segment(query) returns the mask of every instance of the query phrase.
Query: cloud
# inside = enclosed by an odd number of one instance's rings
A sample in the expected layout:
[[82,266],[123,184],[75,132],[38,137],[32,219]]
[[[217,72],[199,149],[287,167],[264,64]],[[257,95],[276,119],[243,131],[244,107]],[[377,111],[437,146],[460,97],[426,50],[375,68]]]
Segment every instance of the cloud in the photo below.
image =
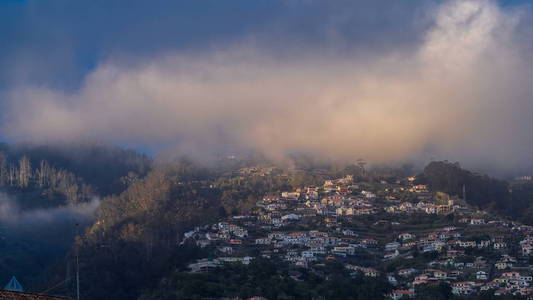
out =
[[92,218],[100,203],[99,199],[96,198],[89,202],[76,205],[64,206],[51,208],[21,209],[16,200],[1,192],[0,197],[0,223],[10,225],[39,226],[59,223],[70,220],[75,220],[79,222]]
[[[118,143],[152,145],[156,147],[173,146],[201,155],[224,149],[253,149],[280,160],[289,152],[304,151],[330,158],[352,160],[361,157],[378,162],[387,162],[431,156],[463,160],[478,164],[514,167],[532,158],[533,134],[530,129],[529,117],[533,112],[531,57],[526,41],[520,31],[522,22],[529,19],[528,10],[518,11],[487,0],[447,1],[428,11],[432,24],[407,47],[388,44],[387,51],[366,52],[326,51],[295,42],[286,46],[291,50],[270,49],[262,39],[247,40],[228,46],[211,47],[197,53],[185,52],[166,53],[132,62],[111,59],[103,62],[86,77],[78,91],[67,91],[33,85],[19,86],[10,92],[4,127],[10,138],[37,141],[96,139]],[[330,32],[335,32],[335,25],[331,25]]]

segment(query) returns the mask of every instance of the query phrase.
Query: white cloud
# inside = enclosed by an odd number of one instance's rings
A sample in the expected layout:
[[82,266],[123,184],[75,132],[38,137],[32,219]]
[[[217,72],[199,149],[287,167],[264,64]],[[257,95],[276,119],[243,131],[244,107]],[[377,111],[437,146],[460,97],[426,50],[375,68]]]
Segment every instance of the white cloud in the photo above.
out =
[[178,53],[157,57],[129,67],[111,62],[103,63],[87,77],[81,89],[73,93],[29,86],[13,90],[8,110],[9,120],[5,125],[11,137],[35,141],[89,138],[128,143],[173,145],[187,149],[194,154],[203,153],[228,145],[259,150],[272,157],[279,158],[289,151],[306,151],[329,157],[352,159],[361,157],[380,162],[408,159],[429,151],[453,159],[466,159],[478,162],[519,164],[523,160],[532,158],[529,149],[533,142],[526,118],[533,113],[532,100],[533,90],[527,80],[532,78],[530,68],[531,57],[520,50],[523,44],[514,32],[520,16],[488,0],[446,1],[434,13],[434,25],[426,33],[422,43],[416,46],[416,51],[391,51],[385,55],[345,56],[338,58],[303,49],[300,55],[277,55],[245,43],[221,50],[201,53],[195,55]]

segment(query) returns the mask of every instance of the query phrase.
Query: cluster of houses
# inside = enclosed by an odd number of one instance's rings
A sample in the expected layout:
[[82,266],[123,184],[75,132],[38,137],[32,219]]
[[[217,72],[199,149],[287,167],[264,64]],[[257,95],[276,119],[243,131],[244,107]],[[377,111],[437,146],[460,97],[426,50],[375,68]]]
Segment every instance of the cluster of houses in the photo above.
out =
[[415,204],[408,202],[404,202],[398,205],[392,205],[385,208],[388,213],[409,213],[411,214],[419,212],[423,212],[427,214],[440,214],[445,215],[450,214],[455,212],[460,206],[454,204],[453,200],[449,200],[447,204],[438,204],[422,201]]
[[[396,274],[401,278],[409,278],[409,280],[401,280],[403,289],[396,289],[390,296],[394,299],[414,296],[416,292],[416,287],[425,284],[445,282],[451,285],[453,293],[457,295],[470,295],[485,291],[493,291],[495,295],[503,295],[507,294],[527,296],[533,296],[532,277],[533,270],[529,262],[529,248],[533,239],[533,227],[520,225],[516,227],[512,224],[503,222],[487,222],[483,223],[489,233],[496,225],[500,225],[499,232],[506,229],[509,235],[489,235],[482,238],[467,238],[468,233],[462,233],[468,230],[468,226],[480,226],[478,219],[470,219],[465,227],[448,226],[440,230],[431,232],[417,239],[415,235],[410,233],[403,233],[398,236],[398,242],[392,242],[385,245],[386,251],[397,250],[405,251],[409,248],[414,248],[422,252],[438,253],[438,258],[427,262],[427,268],[422,270],[413,268],[399,269]],[[511,250],[522,257],[514,257],[508,254]],[[397,284],[398,280],[394,279],[388,281]],[[515,237],[522,237],[521,241]],[[388,274],[389,278],[394,274]]]
[[[374,277],[383,276],[396,288],[389,296],[394,299],[413,297],[418,287],[425,284],[445,282],[451,285],[453,293],[457,295],[470,295],[489,290],[496,294],[533,295],[531,275],[533,270],[529,264],[533,249],[533,227],[505,221],[481,211],[474,210],[458,200],[440,195],[437,201],[424,185],[414,185],[410,178],[390,184],[381,181],[380,189],[370,189],[363,184],[355,183],[351,175],[340,179],[326,180],[321,187],[308,187],[265,196],[257,202],[257,207],[250,214],[230,217],[224,221],[202,227],[186,233],[181,243],[192,241],[200,247],[210,250],[214,258],[205,258],[189,265],[191,272],[205,272],[229,262],[249,263],[257,256],[285,261],[295,267],[312,269],[328,261],[338,261],[354,275]],[[448,224],[436,229],[432,224],[411,226],[388,220],[394,218],[398,219],[398,214],[453,215]],[[367,220],[373,217],[379,219],[367,224],[368,228],[387,222],[394,229],[386,234],[373,235],[371,231],[350,226],[352,220]],[[384,267],[394,260],[400,268],[392,272]],[[370,261],[361,259],[362,254],[376,258]]]
[[532,275],[525,275],[518,272],[505,272],[491,281],[487,281],[489,275],[484,271],[479,271],[475,273],[475,281],[457,281],[458,274],[452,272],[448,273],[440,270],[426,270],[423,274],[416,276],[410,289],[396,289],[390,295],[392,299],[397,299],[413,297],[416,292],[416,286],[429,283],[448,282],[451,286],[453,295],[468,296],[480,292],[493,290],[494,295],[498,296],[503,295],[510,295],[529,296],[533,295],[533,287],[530,286],[533,280]]

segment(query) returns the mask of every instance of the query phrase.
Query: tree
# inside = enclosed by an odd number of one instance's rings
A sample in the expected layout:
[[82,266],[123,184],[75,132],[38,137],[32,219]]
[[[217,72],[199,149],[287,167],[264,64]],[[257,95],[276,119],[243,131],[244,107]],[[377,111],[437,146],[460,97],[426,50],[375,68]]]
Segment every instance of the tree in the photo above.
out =
[[415,300],[444,300],[451,299],[453,295],[452,293],[452,289],[450,285],[446,283],[440,283],[438,284],[428,284],[417,287],[416,294]]
[[19,161],[19,171],[18,180],[19,186],[23,188],[28,187],[32,175],[31,164],[29,160],[26,156],[23,156]]
[[7,184],[8,176],[8,163],[7,156],[4,152],[0,152],[0,185],[3,186]]

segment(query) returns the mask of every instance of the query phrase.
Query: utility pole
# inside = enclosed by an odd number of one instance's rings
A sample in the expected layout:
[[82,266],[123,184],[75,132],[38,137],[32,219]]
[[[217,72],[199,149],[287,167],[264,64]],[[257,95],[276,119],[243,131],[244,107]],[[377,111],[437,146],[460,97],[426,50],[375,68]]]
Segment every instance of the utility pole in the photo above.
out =
[[79,271],[79,225],[80,224],[76,223],[76,295],[77,295],[76,299],[79,300],[80,300],[80,290]]
[[366,161],[364,159],[360,158],[358,159],[357,160],[357,164],[359,167],[363,175],[366,175],[366,170],[365,165],[366,167]]

